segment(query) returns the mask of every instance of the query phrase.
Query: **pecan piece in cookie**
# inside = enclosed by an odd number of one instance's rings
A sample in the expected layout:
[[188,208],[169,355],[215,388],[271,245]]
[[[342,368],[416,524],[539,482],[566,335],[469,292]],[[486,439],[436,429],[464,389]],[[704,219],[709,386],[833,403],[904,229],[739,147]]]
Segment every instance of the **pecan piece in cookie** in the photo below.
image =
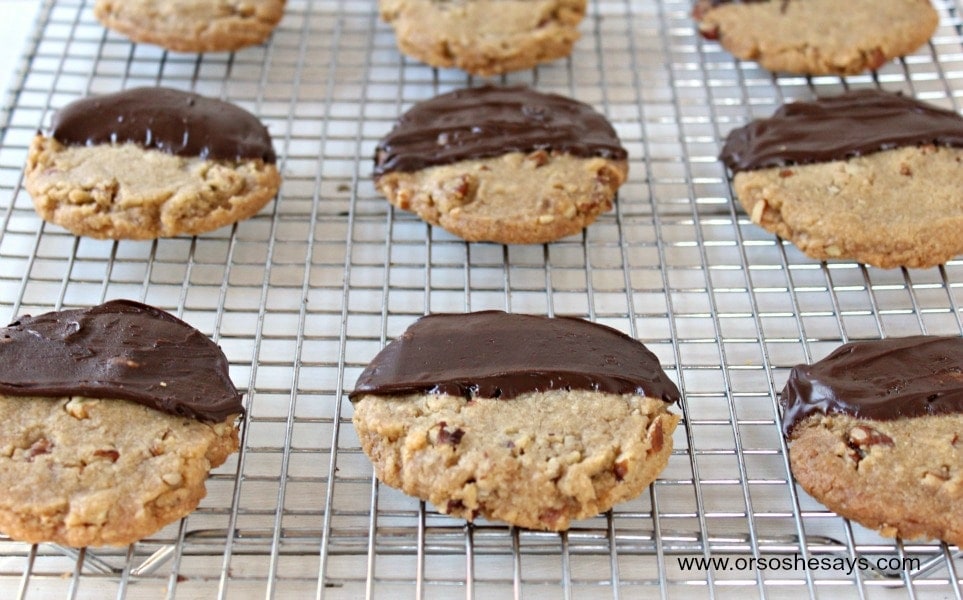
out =
[[167,88],[140,88],[77,100],[60,110],[55,116],[48,135],[36,134],[30,148],[26,165],[25,184],[39,216],[78,235],[104,239],[150,239],[204,233],[252,216],[275,196],[281,181],[269,132],[254,115],[227,102]]
[[210,470],[224,462],[238,447],[237,417],[243,412],[240,395],[231,382],[226,357],[211,340],[186,323],[156,308],[130,301],[113,301],[91,308],[25,316],[2,330],[0,349],[0,440],[4,440],[0,461],[0,530],[13,539],[32,543],[51,542],[72,546],[126,545],[150,535],[191,512],[206,494],[205,481]]
[[963,117],[950,110],[946,110],[897,94],[874,90],[857,90],[833,97],[787,103],[770,118],[758,119],[729,133],[719,158],[732,170],[735,194],[753,223],[790,241],[809,256],[820,260],[851,259],[884,268],[905,267],[924,268],[941,264],[963,252],[963,188],[958,184],[963,173]]
[[573,520],[591,517],[641,493],[666,466],[673,447],[671,437],[679,418],[667,410],[680,394],[662,370],[656,357],[637,341],[613,329],[572,318],[550,318],[490,311],[460,315],[438,314],[423,317],[377,355],[361,375],[351,396],[354,407],[353,424],[380,481],[435,504],[441,512],[471,520],[479,516],[529,528],[555,531],[568,529]]
[[845,344],[815,364],[794,366],[782,395],[783,421],[794,478],[808,493],[834,511],[885,535],[907,538],[935,538],[959,545],[963,542],[963,451],[956,445],[963,423],[963,337],[914,336]]
[[380,141],[375,154],[375,185],[392,204],[469,241],[490,241],[502,243],[544,243],[580,232],[604,212],[611,209],[617,189],[625,182],[628,170],[627,154],[610,123],[590,106],[558,95],[540,93],[524,86],[502,87],[487,86],[448,93],[418,104],[402,115],[396,127]]

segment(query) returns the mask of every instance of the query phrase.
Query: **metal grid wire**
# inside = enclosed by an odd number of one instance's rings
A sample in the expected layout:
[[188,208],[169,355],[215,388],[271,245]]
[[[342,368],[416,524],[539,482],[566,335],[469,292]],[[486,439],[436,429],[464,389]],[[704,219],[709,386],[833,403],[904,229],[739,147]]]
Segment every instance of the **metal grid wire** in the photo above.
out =
[[[935,0],[942,24],[927,47],[874,73],[846,78],[772,76],[751,62],[740,62],[695,33],[688,0],[595,0],[571,59],[501,78],[588,101],[609,116],[630,153],[630,176],[614,209],[580,235],[540,247],[468,244],[389,206],[374,190],[369,176],[374,146],[400,113],[418,100],[478,82],[454,70],[434,70],[398,55],[391,29],[378,21],[374,1],[289,0],[284,19],[268,44],[229,54],[179,54],[130,43],[93,20],[90,0],[46,0],[0,119],[0,320],[121,297],[142,300],[177,314],[214,338],[229,356],[233,380],[247,393],[242,450],[211,476],[208,497],[190,517],[129,548],[70,549],[0,540],[0,598],[88,598],[429,597],[829,597],[833,598],[960,597],[963,562],[955,546],[892,541],[835,516],[791,483],[775,402],[791,365],[820,358],[844,341],[921,333],[960,334],[963,261],[927,270],[880,270],[849,262],[815,262],[757,227],[733,203],[726,171],[715,158],[725,133],[790,101],[875,85],[959,110],[963,101],[963,50],[959,6],[954,0]],[[483,521],[470,526],[376,482],[350,423],[348,392],[364,363],[422,313],[491,309],[583,316],[632,334],[654,351],[686,397],[669,467],[644,495],[560,534],[525,531]],[[29,140],[57,108],[80,96],[156,83],[228,99],[258,114],[274,135],[284,179],[278,200],[248,221],[195,238],[116,243],[77,238],[39,221],[21,184]],[[804,557],[920,558],[916,570],[684,570],[678,557],[789,558]]]

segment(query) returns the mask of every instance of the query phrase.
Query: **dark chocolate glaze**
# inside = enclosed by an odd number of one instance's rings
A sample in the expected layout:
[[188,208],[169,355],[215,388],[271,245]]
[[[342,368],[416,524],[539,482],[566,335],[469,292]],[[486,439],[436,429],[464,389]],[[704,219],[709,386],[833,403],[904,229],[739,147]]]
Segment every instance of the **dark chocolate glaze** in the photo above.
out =
[[901,95],[869,89],[851,92],[810,102],[796,102],[787,104],[778,109],[771,118],[758,120],[730,132],[719,158],[734,172],[791,165],[835,161],[899,147],[928,144],[963,147],[963,119],[956,112],[940,109]]
[[815,414],[844,414],[872,420],[894,420],[899,418],[962,413],[963,409],[963,337],[913,336],[909,337],[847,343],[841,346],[825,358],[811,365],[798,365],[793,368],[780,399],[783,410],[783,431],[788,436],[796,424]]
[[492,311],[462,314],[434,314],[421,318],[382,350],[361,374],[351,395],[352,400],[364,395],[444,394],[472,398],[497,398],[507,400],[529,392],[578,389],[620,394],[638,394],[675,403],[681,394],[661,368],[657,357],[638,341],[612,328],[571,317],[552,318]]
[[93,308],[46,313],[35,317],[25,316],[0,331],[0,393],[7,395],[53,397],[76,396],[130,400],[168,413],[215,422],[243,412],[241,397],[229,377],[227,359],[216,344],[190,325],[161,310],[134,301],[114,300]]
[[145,148],[157,150],[173,155],[227,160],[260,159],[267,163],[276,163],[276,157],[268,131],[256,117],[238,106],[215,99],[168,88],[155,87],[133,89],[116,93],[80,99],[68,105],[55,114],[51,127],[51,136],[64,144],[78,146],[132,142]]
[[395,127],[376,147],[374,176],[394,171],[411,172],[427,167],[501,155],[511,152],[529,152],[537,150],[552,150],[580,157],[600,157],[623,161],[628,156],[610,123],[589,105],[558,95],[537,92],[525,86],[500,87],[486,86],[454,91],[417,104],[401,116]]

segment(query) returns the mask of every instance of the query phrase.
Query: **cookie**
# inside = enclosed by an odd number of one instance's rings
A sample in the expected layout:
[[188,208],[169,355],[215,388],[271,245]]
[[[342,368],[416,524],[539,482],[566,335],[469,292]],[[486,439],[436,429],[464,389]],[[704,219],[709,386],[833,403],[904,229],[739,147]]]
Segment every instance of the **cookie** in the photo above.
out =
[[756,61],[768,71],[816,75],[848,75],[876,69],[891,60],[911,53],[928,41],[935,31],[940,18],[928,0],[852,0],[845,2],[834,0],[697,0],[693,15],[704,38],[716,40],[736,58]]
[[94,6],[94,14],[103,25],[122,34],[136,42],[153,44],[170,50],[182,52],[206,52],[231,51],[265,42],[283,16],[285,0],[97,0]]
[[818,363],[794,366],[780,400],[783,407],[783,428],[788,440],[791,468],[796,481],[812,496],[837,513],[889,537],[934,538],[963,546],[963,349],[963,337],[915,336],[844,344]]
[[679,391],[660,368],[658,359],[639,342],[615,330],[575,318],[553,318],[489,311],[464,314],[436,314],[423,317],[381,351],[361,374],[350,397],[354,406],[353,422],[365,453],[372,461],[378,480],[432,503],[440,512],[470,520],[482,517],[532,529],[556,531],[568,529],[572,520],[594,516],[620,502],[638,496],[666,466],[678,417],[666,409],[679,398]]
[[456,67],[473,75],[488,76],[529,68],[567,56],[580,36],[578,27],[585,14],[587,0],[378,0],[381,19],[393,26],[400,52],[434,67]]
[[227,359],[215,344],[188,324],[158,309],[135,302],[117,300],[87,309],[62,311],[22,318],[0,331],[0,530],[15,540],[33,543],[52,542],[76,547],[131,544],[191,512],[205,495],[205,480],[210,469],[223,463],[238,447],[237,417],[243,413],[241,397],[229,378]]
[[469,241],[488,241],[509,244],[545,243],[579,232],[612,207],[615,193],[628,176],[627,154],[611,124],[590,106],[559,95],[540,93],[524,86],[502,87],[487,86],[454,91],[417,104],[402,116],[396,126],[377,146],[374,171],[375,185],[394,206],[414,212],[424,220]]
[[809,256],[821,260],[848,258],[883,268],[906,267],[924,268],[940,264],[963,252],[963,191],[958,184],[963,176],[963,119],[953,111],[945,111],[903,96],[875,90],[862,90],[809,102],[784,104],[771,118],[758,120],[730,133],[719,157],[733,172],[734,192],[754,223],[792,242]]
[[253,115],[232,104],[168,88],[139,88],[121,92],[78,100],[55,114],[49,135],[37,134],[32,142],[27,158],[25,184],[39,216],[78,235],[104,239],[145,239],[199,234],[251,217],[275,196],[281,182],[271,138],[266,128]]

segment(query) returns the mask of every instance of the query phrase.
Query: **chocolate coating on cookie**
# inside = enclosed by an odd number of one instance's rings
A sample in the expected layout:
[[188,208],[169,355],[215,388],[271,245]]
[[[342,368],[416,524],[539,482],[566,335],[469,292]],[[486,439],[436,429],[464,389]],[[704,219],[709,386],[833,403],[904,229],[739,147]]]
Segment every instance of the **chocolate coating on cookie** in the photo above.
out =
[[216,344],[190,325],[161,310],[134,301],[114,300],[93,308],[46,313],[35,317],[25,316],[0,331],[0,393],[8,395],[53,397],[76,396],[130,400],[167,413],[215,422],[243,412],[241,397],[229,377],[227,359]]
[[132,142],[146,148],[180,156],[227,160],[260,159],[267,163],[276,163],[276,156],[268,130],[254,115],[233,104],[174,89],[156,87],[133,89],[116,93],[80,99],[66,106],[54,115],[50,135],[65,145],[83,146]]
[[374,171],[375,177],[391,171],[412,172],[427,167],[454,163],[464,160],[499,156],[510,152],[555,151],[581,157],[600,157],[622,161],[628,156],[610,123],[589,105],[558,95],[541,93],[524,86],[501,87],[485,86],[447,93],[417,104],[402,116],[396,126],[377,146]]
[[580,389],[616,394],[636,394],[675,403],[681,394],[662,370],[657,357],[638,341],[612,328],[571,317],[550,318],[532,315],[509,314],[499,310],[462,314],[434,314],[421,318],[382,350],[361,374],[351,395],[352,400],[364,395],[440,394],[508,400],[529,392]]
[[796,424],[815,414],[843,414],[874,420],[893,420],[902,418],[963,413],[963,337],[919,336],[847,343],[839,347],[825,358],[811,365],[797,365],[792,370],[780,400],[783,410],[783,431],[788,436]]
[[769,119],[760,119],[729,133],[719,159],[735,172],[782,166],[841,160],[899,147],[930,144],[963,148],[963,117],[952,111],[943,110],[901,95],[875,90],[861,90],[808,102],[795,102],[783,105]]

